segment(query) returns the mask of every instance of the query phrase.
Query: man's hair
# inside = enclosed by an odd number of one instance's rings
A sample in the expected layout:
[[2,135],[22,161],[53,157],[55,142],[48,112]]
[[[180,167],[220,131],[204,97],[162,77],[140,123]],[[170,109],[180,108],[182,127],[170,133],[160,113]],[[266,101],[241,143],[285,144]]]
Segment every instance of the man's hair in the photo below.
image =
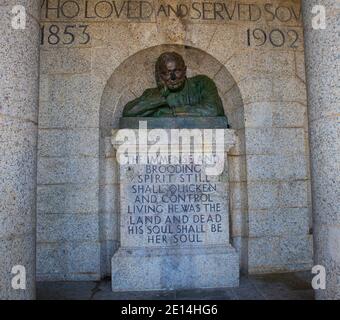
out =
[[161,54],[157,60],[155,67],[155,76],[158,87],[160,83],[160,77],[161,69],[162,65],[163,65],[171,61],[179,63],[184,67],[185,67],[185,63],[184,60],[181,55],[175,52],[166,52],[162,54]]

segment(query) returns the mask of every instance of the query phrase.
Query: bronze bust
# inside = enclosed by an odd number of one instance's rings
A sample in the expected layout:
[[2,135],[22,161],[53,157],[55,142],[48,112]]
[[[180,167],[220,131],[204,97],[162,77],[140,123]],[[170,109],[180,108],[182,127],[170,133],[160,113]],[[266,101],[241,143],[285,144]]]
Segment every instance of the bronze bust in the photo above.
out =
[[200,75],[190,78],[186,77],[187,68],[181,55],[174,52],[165,52],[158,58],[155,68],[155,72],[157,88],[148,88],[141,96],[134,100],[129,102],[124,108],[122,117],[210,117],[225,116],[222,102],[215,84],[210,78],[204,75]]

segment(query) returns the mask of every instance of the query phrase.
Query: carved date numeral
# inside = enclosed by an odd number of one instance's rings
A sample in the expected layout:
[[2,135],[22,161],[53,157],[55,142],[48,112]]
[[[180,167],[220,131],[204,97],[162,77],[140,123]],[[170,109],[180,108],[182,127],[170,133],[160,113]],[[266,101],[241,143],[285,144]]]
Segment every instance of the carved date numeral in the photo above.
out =
[[274,47],[282,47],[286,45],[290,48],[294,48],[294,49],[298,47],[297,42],[299,38],[298,32],[292,29],[287,31],[283,31],[279,29],[274,29],[269,32],[267,32],[259,28],[257,28],[252,30],[250,29],[247,30],[247,46],[254,46],[259,47],[263,46],[268,43]]
[[67,25],[61,28],[60,26],[53,24],[48,27],[44,25],[41,28],[41,45],[47,44],[52,45],[59,45],[57,44],[69,45],[73,44],[78,41],[79,44],[84,45],[89,43],[91,39],[90,35],[87,31],[89,25]]

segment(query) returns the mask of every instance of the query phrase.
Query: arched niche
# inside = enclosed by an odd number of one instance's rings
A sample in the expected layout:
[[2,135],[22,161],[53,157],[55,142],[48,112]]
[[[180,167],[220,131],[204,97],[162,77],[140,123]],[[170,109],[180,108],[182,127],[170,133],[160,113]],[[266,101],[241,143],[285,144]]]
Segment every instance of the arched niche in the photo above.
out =
[[243,107],[241,95],[234,79],[225,67],[216,59],[202,50],[187,46],[177,45],[161,45],[142,50],[126,59],[113,73],[107,82],[102,96],[100,114],[100,127],[110,129],[118,127],[119,118],[121,117],[123,108],[126,103],[142,94],[145,89],[156,86],[154,72],[154,68],[155,62],[160,54],[166,51],[176,51],[182,55],[187,65],[189,77],[200,74],[205,74],[214,80],[217,86],[224,105],[225,111],[233,128],[239,128],[243,125],[239,122],[241,117],[235,117],[235,112],[241,111]]
[[[168,51],[175,51],[182,55],[188,67],[188,77],[200,74],[208,75],[216,84],[227,116],[231,127],[236,130],[238,137],[237,144],[231,153],[232,160],[229,164],[230,178],[236,180],[236,184],[230,183],[231,206],[230,211],[231,217],[231,235],[235,240],[234,244],[239,251],[246,250],[246,246],[242,245],[242,239],[245,238],[247,214],[238,210],[233,210],[233,195],[238,198],[238,190],[232,190],[234,186],[239,187],[243,175],[240,171],[245,171],[244,115],[242,98],[238,87],[234,79],[225,66],[212,56],[202,50],[192,47],[180,45],[160,45],[142,50],[129,57],[116,68],[107,82],[102,95],[99,118],[100,122],[100,185],[99,194],[101,254],[102,276],[110,275],[110,261],[114,252],[119,246],[119,236],[118,232],[119,218],[119,188],[117,176],[117,166],[111,144],[112,129],[118,128],[119,122],[123,109],[127,102],[141,95],[145,89],[156,86],[154,71],[155,62],[161,53]],[[247,194],[241,194],[242,199],[247,199]],[[246,188],[239,192],[244,193]],[[241,256],[246,256],[244,252]]]

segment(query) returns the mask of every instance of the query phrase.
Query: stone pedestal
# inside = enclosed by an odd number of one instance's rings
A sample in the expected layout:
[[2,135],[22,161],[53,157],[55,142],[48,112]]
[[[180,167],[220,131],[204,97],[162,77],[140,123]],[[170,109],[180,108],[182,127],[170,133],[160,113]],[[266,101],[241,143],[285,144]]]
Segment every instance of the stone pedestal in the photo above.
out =
[[[239,276],[239,258],[237,252],[229,243],[229,196],[227,151],[235,144],[234,131],[225,129],[191,130],[197,141],[210,132],[219,137],[220,141],[216,147],[220,151],[215,157],[207,153],[212,144],[205,141],[201,148],[196,144],[195,153],[190,155],[184,151],[190,144],[190,139],[179,145],[172,140],[167,143],[163,141],[156,143],[163,152],[153,156],[149,153],[156,147],[151,147],[160,135],[172,137],[175,131],[181,135],[180,130],[172,129],[162,130],[128,130],[134,133],[138,144],[136,156],[129,157],[129,163],[119,165],[120,199],[120,247],[112,259],[112,291],[132,291],[230,287],[238,286]],[[119,159],[122,150],[118,140],[122,138],[121,131],[115,131],[113,141]],[[179,147],[179,152],[166,154],[164,150]],[[123,147],[133,148],[131,142],[125,142]],[[152,141],[144,139],[149,135]],[[203,155],[199,161],[199,154]],[[215,166],[216,172],[211,169]]]

